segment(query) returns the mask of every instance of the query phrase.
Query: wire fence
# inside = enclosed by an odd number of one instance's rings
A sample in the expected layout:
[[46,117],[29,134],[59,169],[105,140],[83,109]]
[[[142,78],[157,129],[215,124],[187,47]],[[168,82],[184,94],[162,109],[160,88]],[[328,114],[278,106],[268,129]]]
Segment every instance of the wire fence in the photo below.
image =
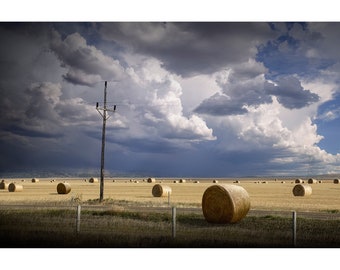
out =
[[[56,234],[60,232],[77,235],[96,235],[101,236],[118,234],[123,237],[128,237],[129,234],[133,235],[138,231],[144,233],[144,237],[150,237],[152,231],[153,237],[159,233],[159,237],[170,237],[174,239],[180,235],[182,238],[196,230],[201,229],[211,230],[211,228],[204,223],[204,218],[199,219],[187,220],[178,224],[179,217],[183,215],[203,216],[201,208],[195,207],[190,208],[169,206],[159,207],[139,207],[133,206],[120,209],[111,205],[81,205],[59,206],[37,205],[0,205],[0,213],[5,214],[14,214],[14,220],[6,222],[0,220],[0,228],[3,233],[11,230],[12,225],[19,222],[22,226],[22,231]],[[248,212],[247,217],[280,217],[289,220],[275,232],[277,238],[285,237],[292,247],[297,246],[297,233],[302,229],[297,229],[299,225],[298,218],[318,220],[340,220],[340,213],[322,212],[284,211],[280,210],[252,209]],[[143,216],[146,213],[151,214],[156,213],[160,214],[159,221],[156,220],[150,227],[149,222],[149,215]],[[225,233],[222,228],[217,226],[217,233]],[[133,220],[126,224],[127,218]],[[26,212],[30,214],[27,215],[21,215]],[[16,217],[15,213],[21,213]],[[229,226],[228,230],[233,230]]]

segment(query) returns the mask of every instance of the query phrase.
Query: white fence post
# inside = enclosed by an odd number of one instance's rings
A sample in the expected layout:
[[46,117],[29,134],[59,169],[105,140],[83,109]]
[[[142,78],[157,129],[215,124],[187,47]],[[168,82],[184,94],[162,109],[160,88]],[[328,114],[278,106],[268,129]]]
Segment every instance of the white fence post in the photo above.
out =
[[77,211],[76,226],[76,233],[78,234],[80,232],[80,228],[81,212],[81,205],[78,205],[77,207]]
[[292,223],[293,227],[292,225],[293,242],[293,246],[296,247],[296,211],[293,211],[292,213],[293,225]]
[[176,236],[176,207],[172,207],[172,237],[175,238]]

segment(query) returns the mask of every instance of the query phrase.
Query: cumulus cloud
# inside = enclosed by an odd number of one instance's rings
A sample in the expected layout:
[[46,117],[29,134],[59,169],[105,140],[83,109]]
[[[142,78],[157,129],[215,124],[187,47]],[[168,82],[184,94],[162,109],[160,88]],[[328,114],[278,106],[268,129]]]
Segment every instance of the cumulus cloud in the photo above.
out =
[[67,36],[63,41],[60,34],[56,31],[53,31],[50,46],[51,49],[68,69],[68,72],[64,75],[64,79],[72,83],[91,86],[99,81],[121,79],[123,75],[124,70],[119,61],[105,55],[99,50],[96,47],[88,45],[86,41],[78,32]]

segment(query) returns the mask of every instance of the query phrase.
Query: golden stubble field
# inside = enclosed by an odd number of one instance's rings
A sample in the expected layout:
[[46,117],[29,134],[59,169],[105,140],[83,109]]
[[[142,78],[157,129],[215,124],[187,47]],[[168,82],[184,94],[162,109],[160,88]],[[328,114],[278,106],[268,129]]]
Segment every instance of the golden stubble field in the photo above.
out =
[[[115,182],[110,178],[106,178],[104,185],[104,200],[122,201],[131,202],[143,205],[158,205],[168,203],[168,197],[153,197],[152,192],[152,187],[156,184],[168,185],[172,190],[170,201],[172,205],[195,207],[201,207],[202,196],[204,192],[209,186],[219,184],[230,184],[242,186],[248,193],[250,197],[251,209],[287,210],[310,211],[319,211],[323,210],[331,211],[336,210],[340,211],[340,184],[334,184],[332,179],[322,180],[322,183],[313,184],[309,184],[312,188],[312,195],[301,197],[293,195],[292,191],[295,185],[294,179],[275,180],[265,179],[267,180],[251,179],[239,179],[239,183],[235,183],[234,179],[218,179],[218,183],[213,183],[213,179],[187,179],[185,183],[174,183],[178,178],[162,178],[156,179],[156,183],[148,183],[144,178],[114,178]],[[52,178],[42,178],[36,183],[32,183],[31,179],[5,179],[6,183],[16,182],[16,184],[23,186],[23,191],[19,192],[10,192],[7,190],[0,190],[0,205],[16,204],[72,203],[79,198],[84,203],[90,200],[95,200],[99,198],[100,187],[100,183],[90,183],[83,178],[56,178],[52,183]],[[68,182],[71,186],[71,192],[67,194],[57,194],[57,185],[61,182]],[[307,178],[305,182],[307,185]]]

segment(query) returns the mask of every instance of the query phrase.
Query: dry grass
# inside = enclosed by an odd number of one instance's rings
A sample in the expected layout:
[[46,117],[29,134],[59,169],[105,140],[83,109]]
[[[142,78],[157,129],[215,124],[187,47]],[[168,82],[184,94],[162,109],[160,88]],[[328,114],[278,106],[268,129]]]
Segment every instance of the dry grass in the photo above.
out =
[[[251,205],[251,209],[299,210],[314,211],[327,210],[331,209],[340,211],[340,186],[333,183],[333,179],[323,179],[322,183],[313,186],[313,195],[306,197],[296,197],[292,195],[292,190],[295,185],[295,179],[285,179],[285,184],[275,180],[266,179],[267,185],[259,185],[254,182],[264,181],[260,179],[244,179],[235,185],[241,186],[246,189],[250,197]],[[45,178],[36,183],[28,181],[23,182],[24,190],[18,193],[12,193],[7,190],[0,190],[0,204],[10,204],[46,202],[57,203],[68,203],[76,198],[81,198],[81,202],[94,201],[99,198],[99,183],[92,183],[84,182],[83,178],[70,178],[56,179],[59,181],[67,181],[72,187],[72,192],[59,197],[56,189],[57,183],[49,181],[55,178]],[[106,178],[104,186],[104,198],[119,201],[130,201],[135,203],[156,205],[163,204],[169,202],[167,197],[154,198],[152,194],[152,190],[153,184],[148,183],[139,178],[139,183],[130,182],[128,178],[114,178],[115,182],[110,178]],[[156,179],[156,183],[160,183],[168,185],[172,190],[171,199],[171,203],[179,206],[181,205],[201,207],[202,197],[204,192],[209,186],[213,185],[213,179],[191,179],[181,184],[173,183],[179,179],[169,178]],[[232,183],[235,179],[218,179],[219,183]],[[7,182],[21,182],[22,178],[18,179],[6,179]],[[200,183],[193,183],[198,180]]]

